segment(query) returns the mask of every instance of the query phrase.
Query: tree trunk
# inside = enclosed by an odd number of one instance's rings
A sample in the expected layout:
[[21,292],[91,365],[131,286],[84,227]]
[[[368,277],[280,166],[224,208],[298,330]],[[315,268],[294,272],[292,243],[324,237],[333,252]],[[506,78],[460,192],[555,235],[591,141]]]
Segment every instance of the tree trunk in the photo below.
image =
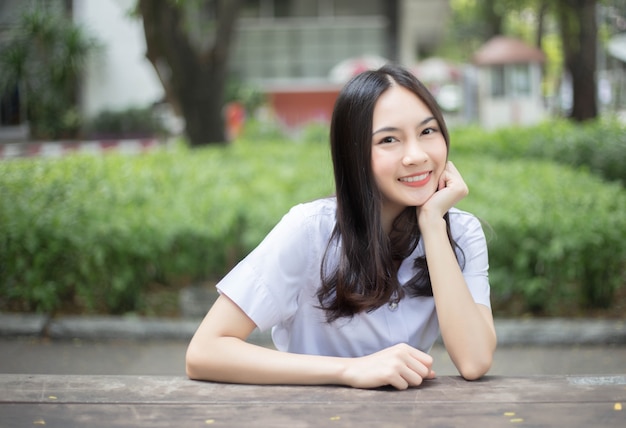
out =
[[214,21],[205,25],[214,25],[214,30],[208,39],[212,41],[207,47],[201,48],[193,40],[190,28],[185,21],[183,6],[172,1],[150,0],[139,0],[138,9],[143,18],[147,49],[146,55],[153,65],[163,85],[168,102],[172,105],[173,109],[184,117],[186,125],[185,132],[192,147],[225,141],[224,122],[222,112],[229,55],[232,35],[241,0],[219,0],[215,2]]
[[223,102],[226,83],[225,69],[213,69],[207,64],[196,64],[197,70],[188,72],[184,80],[176,82],[176,90],[179,99],[181,111],[186,122],[186,134],[192,147],[212,143],[226,142],[224,129]]
[[573,93],[573,105],[570,118],[579,122],[596,118],[598,113],[596,92],[597,32],[596,12],[597,0],[560,0],[558,11],[565,65],[571,76]]
[[503,17],[496,7],[497,0],[484,0],[479,2],[480,7],[482,8],[481,13],[484,19],[484,36],[485,40],[488,40],[495,36],[503,34]]
[[546,14],[548,10],[548,5],[547,0],[541,0],[538,6],[537,11],[537,25],[535,39],[535,45],[538,49],[542,49],[542,42],[545,29],[545,20]]

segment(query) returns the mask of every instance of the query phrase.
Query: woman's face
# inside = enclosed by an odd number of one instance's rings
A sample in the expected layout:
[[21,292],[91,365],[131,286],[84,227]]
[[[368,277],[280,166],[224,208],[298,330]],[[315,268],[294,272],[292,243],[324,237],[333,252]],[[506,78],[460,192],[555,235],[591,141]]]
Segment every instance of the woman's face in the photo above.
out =
[[422,100],[406,88],[395,84],[380,96],[375,105],[373,116],[372,153],[371,161],[374,178],[383,198],[382,214],[384,223],[389,226],[400,212],[408,206],[421,206],[430,198],[437,189],[439,178],[443,171],[447,160],[447,149],[445,140],[437,121]]

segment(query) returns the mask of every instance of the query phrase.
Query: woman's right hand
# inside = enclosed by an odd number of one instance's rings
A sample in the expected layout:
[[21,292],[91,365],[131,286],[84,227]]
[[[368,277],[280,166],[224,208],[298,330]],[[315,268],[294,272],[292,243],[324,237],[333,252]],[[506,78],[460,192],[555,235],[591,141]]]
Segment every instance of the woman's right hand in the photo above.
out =
[[358,388],[375,388],[390,385],[400,390],[418,386],[426,379],[431,379],[435,377],[435,373],[432,369],[433,360],[431,356],[406,344],[398,344],[366,356],[350,359],[342,375],[343,380],[346,385]]

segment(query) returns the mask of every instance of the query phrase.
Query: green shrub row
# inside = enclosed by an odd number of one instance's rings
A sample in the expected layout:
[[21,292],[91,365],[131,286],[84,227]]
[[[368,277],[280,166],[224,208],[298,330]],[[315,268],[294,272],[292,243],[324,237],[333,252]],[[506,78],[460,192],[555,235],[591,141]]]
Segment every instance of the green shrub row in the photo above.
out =
[[470,187],[470,195],[458,205],[485,220],[485,230],[488,238],[492,292],[494,307],[509,315],[518,315],[525,312],[550,315],[573,315],[580,314],[591,308],[609,308],[613,303],[613,297],[618,288],[626,286],[624,281],[626,270],[626,215],[626,192],[619,184],[606,182],[588,172],[544,161],[519,160],[515,161],[491,159],[480,156],[462,156],[457,163]]
[[[331,168],[327,145],[318,143],[320,131],[316,130],[312,139],[303,138],[301,142],[242,140],[230,145],[191,150],[181,146],[135,156],[108,154],[104,156],[73,155],[60,159],[23,159],[0,162],[0,309],[51,312],[71,308],[85,312],[121,313],[143,309],[142,293],[153,283],[176,285],[220,276],[253,248],[292,205],[326,195],[333,191]],[[584,170],[531,159],[509,160],[461,151],[452,155],[471,188],[471,193],[460,205],[486,221],[489,241],[492,293],[495,307],[512,315],[511,304],[522,302],[516,310],[555,315],[569,308],[608,307],[616,289],[624,286],[626,251],[626,191],[618,183],[609,183]]]
[[5,309],[49,311],[74,307],[87,312],[106,312],[119,313],[141,309],[141,292],[152,282],[169,284],[219,276],[255,246],[293,202],[316,198],[330,193],[332,186],[328,156],[319,146],[284,144],[242,144],[226,147],[214,147],[193,151],[182,147],[136,156],[111,154],[101,157],[74,155],[58,160],[28,159],[0,163],[0,300]]
[[530,158],[535,159],[548,159],[558,163],[585,168],[609,181],[617,181],[626,184],[626,125],[616,120],[604,119],[578,124],[564,120],[547,122],[536,126],[520,128],[505,128],[491,132],[474,127],[452,131],[453,153],[474,153],[484,155],[488,154],[499,158],[508,159]]
[[94,139],[117,138],[140,138],[162,136],[167,134],[167,132],[155,111],[154,107],[133,107],[117,111],[107,110],[100,113],[96,116],[86,121],[83,130],[86,138]]

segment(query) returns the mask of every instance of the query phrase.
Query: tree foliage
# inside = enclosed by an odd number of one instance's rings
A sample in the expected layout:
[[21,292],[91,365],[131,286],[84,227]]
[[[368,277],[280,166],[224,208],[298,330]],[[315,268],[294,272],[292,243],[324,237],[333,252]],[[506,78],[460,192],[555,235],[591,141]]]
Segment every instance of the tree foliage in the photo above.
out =
[[35,7],[24,12],[6,40],[0,47],[0,93],[17,89],[25,103],[26,114],[30,127],[31,137],[36,139],[49,138],[71,137],[79,130],[80,118],[76,105],[76,85],[86,64],[89,53],[98,46],[98,42],[69,19],[51,10],[39,7]]

